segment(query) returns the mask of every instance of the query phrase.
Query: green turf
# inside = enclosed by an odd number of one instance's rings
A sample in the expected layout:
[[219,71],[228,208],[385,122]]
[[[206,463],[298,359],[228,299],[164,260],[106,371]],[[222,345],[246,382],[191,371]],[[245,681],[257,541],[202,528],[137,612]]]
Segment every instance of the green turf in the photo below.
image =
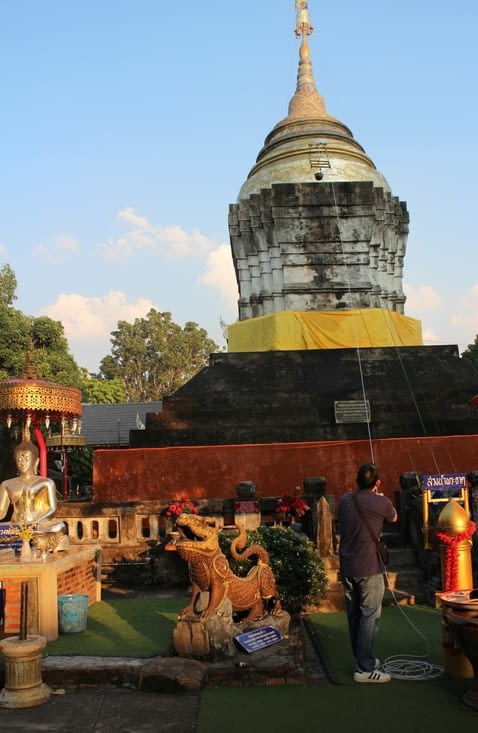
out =
[[[196,733],[253,733],[315,733],[322,730],[349,731],[368,733],[382,729],[390,733],[442,733],[472,729],[476,724],[476,713],[462,703],[461,697],[471,686],[470,680],[448,679],[445,674],[438,679],[420,682],[396,680],[384,685],[359,685],[352,681],[353,664],[344,613],[326,614],[312,614],[310,619],[339,684],[324,683],[316,686],[297,686],[221,688],[204,687],[202,691]],[[107,600],[90,606],[86,631],[78,634],[65,634],[47,645],[46,653],[53,655],[89,655],[146,657],[171,651],[172,633],[179,609],[189,600],[185,598]],[[375,652],[383,659],[395,654],[426,655],[429,662],[443,665],[441,612],[431,607],[405,607],[406,618],[398,607],[385,607],[380,625]]]
[[57,640],[48,643],[44,653],[51,655],[64,655],[146,657],[171,652],[172,632],[176,624],[178,611],[187,604],[187,598],[176,597],[152,599],[115,599],[98,602],[88,608],[87,629],[83,632],[77,633],[61,634]]
[[[207,688],[202,691],[197,733],[220,733],[226,728],[229,733],[263,733],[288,733],[292,731],[315,733],[322,730],[364,732],[383,730],[390,733],[445,733],[470,729],[476,726],[476,713],[462,703],[461,696],[470,688],[471,680],[448,679],[446,675],[427,681],[393,680],[385,685],[359,685],[352,681],[353,666],[344,613],[332,614],[314,614],[311,619],[340,684],[323,684],[319,686],[235,688]],[[384,608],[375,651],[383,659],[396,654],[427,655],[427,661],[443,666],[441,613],[433,608],[418,607],[406,607],[406,619],[398,607]],[[425,643],[410,622],[427,638]]]
[[[374,652],[382,661],[393,655],[409,655],[437,665],[443,665],[442,632],[442,615],[440,610],[425,606],[391,606],[383,609],[375,644]],[[310,616],[311,623],[338,679],[342,683],[350,683],[354,665],[354,661],[348,635],[345,613],[322,614],[317,613]]]

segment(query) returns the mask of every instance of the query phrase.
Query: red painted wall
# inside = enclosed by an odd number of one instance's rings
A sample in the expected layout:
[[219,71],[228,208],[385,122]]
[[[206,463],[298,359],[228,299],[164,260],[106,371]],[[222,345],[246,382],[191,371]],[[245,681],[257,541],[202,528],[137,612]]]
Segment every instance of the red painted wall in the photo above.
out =
[[[340,442],[278,443],[271,444],[175,447],[140,449],[96,450],[94,454],[93,479],[95,502],[114,502],[156,500],[167,500],[175,498],[232,498],[236,496],[235,487],[240,481],[251,480],[256,483],[258,496],[277,496],[302,484],[305,477],[322,475],[327,478],[327,493],[338,497],[345,489],[354,487],[357,467],[372,459],[369,441],[346,441]],[[429,438],[398,438],[373,441],[373,458],[381,473],[383,491],[393,499],[393,492],[399,487],[400,473],[416,470],[423,473],[454,473],[478,470],[478,434]]]

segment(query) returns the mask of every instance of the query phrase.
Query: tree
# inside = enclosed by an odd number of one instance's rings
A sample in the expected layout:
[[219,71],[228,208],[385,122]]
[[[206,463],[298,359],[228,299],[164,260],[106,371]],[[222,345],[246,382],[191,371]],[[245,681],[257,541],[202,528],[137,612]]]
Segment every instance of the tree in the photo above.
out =
[[79,387],[81,383],[81,371],[69,351],[62,324],[44,316],[36,318],[27,316],[12,306],[16,296],[17,279],[10,265],[6,264],[0,268],[0,332],[2,336],[0,340],[0,381],[20,376],[25,365],[26,354],[30,354],[36,375],[47,380]]
[[466,350],[462,352],[461,356],[475,362],[478,362],[478,335],[477,335],[473,344],[469,344]]
[[37,376],[47,380],[79,387],[81,383],[81,374],[78,366],[68,350],[68,344],[64,334],[62,324],[47,317],[31,318],[11,306],[0,303],[0,332],[2,336],[0,343],[0,381],[10,378],[20,376],[25,365],[26,354],[30,353],[35,371]]
[[82,381],[83,402],[94,404],[115,404],[125,402],[125,393],[123,383],[118,379],[98,379],[90,377]]
[[209,354],[215,351],[219,348],[208,336],[206,331],[193,322],[187,322],[183,328],[172,321],[171,313],[167,312],[161,313],[152,308],[145,318],[137,318],[132,324],[119,320],[117,330],[112,333],[112,346],[111,355],[105,357],[100,364],[100,373],[106,380],[117,379],[123,383],[127,401],[140,401],[157,400],[171,394],[188,381],[202,368],[207,365]]
[[17,299],[16,293],[17,281],[15,274],[9,264],[4,264],[0,270],[0,304],[7,306],[12,306],[13,301]]

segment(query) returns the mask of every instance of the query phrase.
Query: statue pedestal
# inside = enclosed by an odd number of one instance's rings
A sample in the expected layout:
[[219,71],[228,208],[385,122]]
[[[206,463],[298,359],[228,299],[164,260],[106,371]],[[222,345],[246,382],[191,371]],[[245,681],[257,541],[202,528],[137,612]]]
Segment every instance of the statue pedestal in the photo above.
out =
[[28,611],[27,634],[42,634],[49,642],[58,638],[58,595],[74,593],[89,594],[89,604],[101,600],[101,546],[90,545],[86,547],[70,546],[68,550],[60,553],[49,553],[46,560],[36,559],[31,562],[21,562],[16,558],[0,560],[0,575],[5,595],[4,626],[3,630],[5,634],[18,634],[20,629],[20,590],[22,581],[28,581]]
[[184,616],[178,622],[173,632],[173,645],[177,654],[181,657],[205,660],[213,662],[232,657],[239,651],[235,643],[235,637],[246,631],[252,631],[267,627],[274,627],[282,638],[288,635],[290,623],[290,614],[283,610],[277,615],[271,615],[267,614],[259,620],[239,623],[234,623],[233,618],[231,600],[226,598],[211,617],[203,620],[197,613]]

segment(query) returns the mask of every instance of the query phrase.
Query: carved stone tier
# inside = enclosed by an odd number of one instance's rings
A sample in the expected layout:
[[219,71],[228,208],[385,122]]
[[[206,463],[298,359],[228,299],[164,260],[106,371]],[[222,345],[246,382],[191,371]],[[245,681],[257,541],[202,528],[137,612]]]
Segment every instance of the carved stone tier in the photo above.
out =
[[323,182],[319,184],[309,183],[275,184],[229,207],[229,227],[232,251],[239,291],[239,321],[281,311],[311,311],[383,307],[403,314],[405,298],[402,285],[403,267],[409,222],[406,204],[371,182],[340,182],[333,184]]

